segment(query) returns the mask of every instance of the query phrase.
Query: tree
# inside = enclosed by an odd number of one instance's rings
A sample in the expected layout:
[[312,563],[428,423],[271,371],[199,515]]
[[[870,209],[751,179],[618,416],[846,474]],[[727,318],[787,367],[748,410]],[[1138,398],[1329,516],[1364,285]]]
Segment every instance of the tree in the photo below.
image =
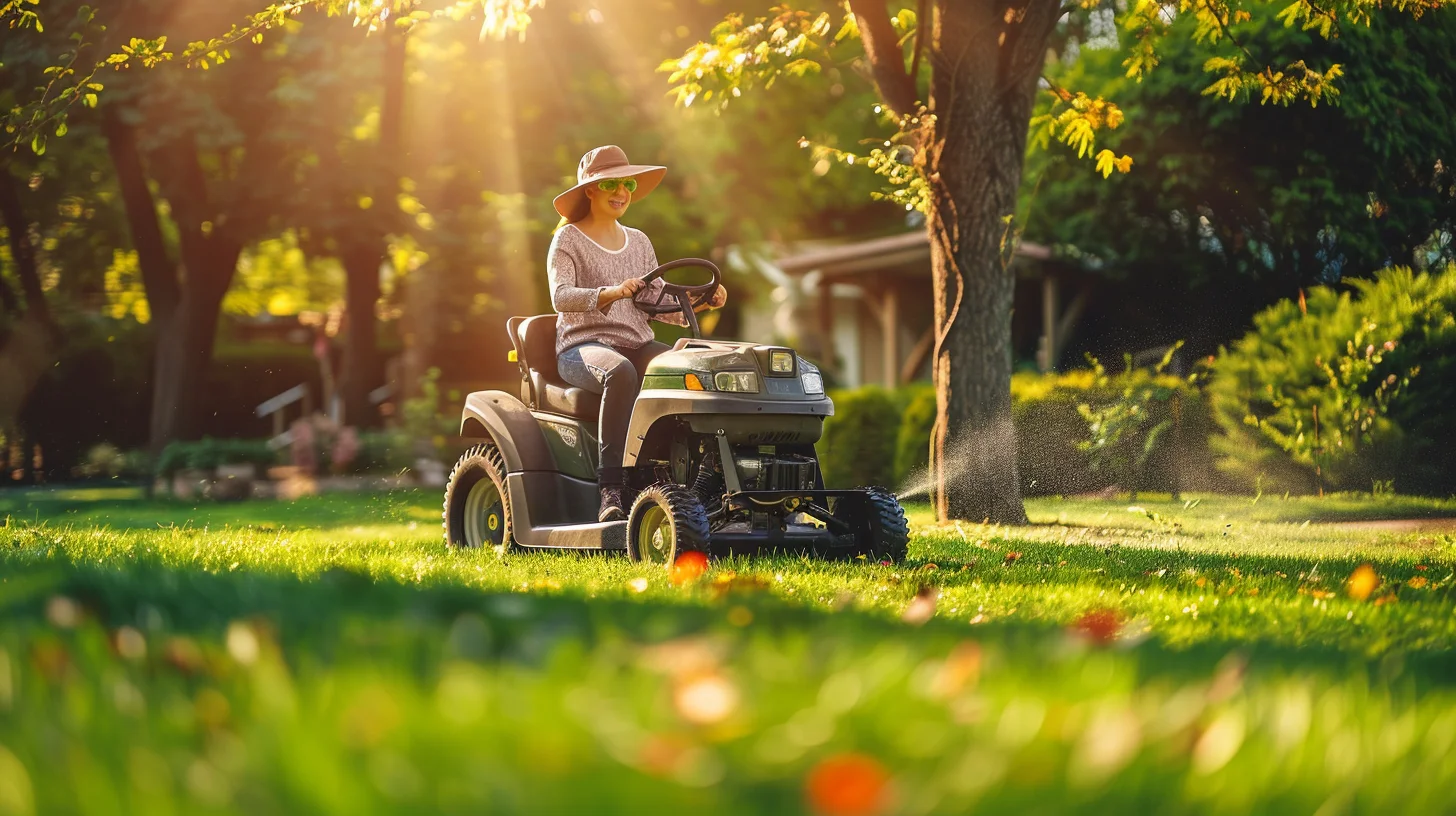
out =
[[1286,62],[1301,54],[1348,66],[1338,105],[1234,105],[1205,94],[1202,66],[1217,51],[1193,40],[1194,18],[1175,20],[1158,69],[1139,84],[1126,78],[1115,36],[1100,28],[1088,41],[1067,42],[1048,72],[1054,82],[1116,99],[1131,124],[1106,135],[1107,147],[1138,157],[1138,171],[1104,181],[1061,153],[1030,150],[1022,196],[1027,238],[1052,247],[1068,247],[1110,279],[1095,293],[1103,304],[1135,298],[1144,307],[1082,333],[1081,342],[1101,354],[1122,351],[1129,335],[1150,346],[1186,338],[1194,357],[1212,352],[1247,329],[1250,315],[1303,289],[1399,263],[1440,269],[1453,248],[1440,240],[1456,227],[1456,134],[1449,126],[1450,111],[1456,108],[1456,66],[1444,58],[1443,46],[1456,38],[1456,14],[1382,15],[1329,41],[1279,24],[1274,9],[1256,9],[1245,31],[1250,49]]
[[[900,128],[897,137],[912,153],[908,160],[892,151],[872,151],[869,165],[901,186],[895,195],[926,210],[936,296],[934,371],[938,419],[930,446],[938,517],[1024,523],[1010,414],[1010,318],[1013,277],[1008,259],[1018,237],[1017,200],[1029,130],[1037,143],[1062,142],[1095,163],[1103,174],[1131,169],[1133,157],[1095,148],[1096,133],[1119,126],[1124,114],[1112,103],[1044,81],[1043,66],[1058,25],[1081,25],[1090,14],[1112,12],[1112,4],[1089,0],[1062,5],[1042,0],[926,1],[892,15],[882,0],[850,0],[844,24],[834,27],[831,14],[780,8],[749,22],[742,14],[730,14],[712,35],[668,67],[685,104],[716,95],[720,107],[749,88],[789,75],[802,75],[845,56],[844,43],[859,38],[867,72]],[[1239,36],[1253,1],[1184,0],[1168,5],[1138,0],[1117,16],[1123,28],[1134,36],[1123,63],[1130,77],[1140,78],[1158,64],[1160,43],[1175,32],[1169,23],[1184,15],[1197,21],[1189,36],[1226,50],[1203,66],[1216,77],[1205,92],[1234,101],[1257,93],[1263,102],[1333,102],[1341,65],[1318,70],[1297,59],[1280,68],[1264,67]],[[1331,38],[1344,26],[1367,24],[1378,3],[1353,0],[1327,10],[1299,0],[1281,12],[1281,20]],[[1055,98],[1051,109],[1032,119],[1039,83]],[[931,74],[923,98],[918,72],[923,47]],[[1403,10],[1417,15],[1443,3],[1404,4]]]
[[[373,425],[378,417],[368,394],[384,380],[376,328],[376,306],[381,296],[381,266],[386,262],[391,236],[404,231],[406,222],[396,203],[403,174],[405,72],[408,31],[390,26],[381,38],[363,43],[338,21],[310,21],[289,39],[297,67],[285,81],[288,94],[299,101],[279,124],[295,136],[305,156],[297,163],[296,194],[281,218],[304,235],[303,245],[311,255],[337,257],[345,272],[344,352],[339,381],[343,422],[357,426]],[[378,111],[372,127],[362,126],[370,111]]]
[[[253,50],[247,71],[217,72],[158,71],[129,75],[102,103],[100,113],[125,207],[156,338],[152,383],[150,446],[157,453],[171,440],[195,436],[201,378],[211,360],[223,299],[232,283],[243,248],[275,227],[275,215],[293,192],[288,171],[300,152],[275,126],[287,103],[270,94],[291,66],[286,51]],[[193,12],[174,5],[127,4],[110,10],[110,25],[144,26],[154,22],[149,15],[169,13],[173,31],[211,30],[239,8],[213,7]],[[177,235],[175,260],[163,233],[161,205],[152,194],[151,180],[155,181]]]

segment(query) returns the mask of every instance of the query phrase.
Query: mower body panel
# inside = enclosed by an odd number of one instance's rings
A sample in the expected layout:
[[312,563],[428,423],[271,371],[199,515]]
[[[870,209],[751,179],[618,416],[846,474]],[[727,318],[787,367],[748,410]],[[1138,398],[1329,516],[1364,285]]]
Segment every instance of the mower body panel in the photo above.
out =
[[507,489],[510,495],[511,519],[514,537],[521,546],[578,549],[625,549],[625,522],[597,523],[595,513],[599,498],[595,469],[597,444],[594,432],[574,417],[532,411],[514,395],[499,391],[471,392],[462,411],[461,436],[491,439],[500,450],[506,465]]
[[662,452],[662,446],[674,433],[679,422],[687,424],[694,432],[712,434],[724,430],[732,444],[813,444],[820,438],[824,418],[833,415],[833,403],[827,398],[782,400],[764,399],[764,394],[653,389],[640,392],[630,420],[623,465],[629,467],[636,466],[640,460]]

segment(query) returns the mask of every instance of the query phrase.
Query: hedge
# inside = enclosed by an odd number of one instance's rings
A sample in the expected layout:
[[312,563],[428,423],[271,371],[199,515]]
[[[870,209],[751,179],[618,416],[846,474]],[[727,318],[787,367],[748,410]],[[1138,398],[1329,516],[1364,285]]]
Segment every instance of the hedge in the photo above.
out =
[[823,436],[817,450],[821,461],[826,488],[832,489],[874,485],[893,486],[897,439],[901,422],[901,411],[893,394],[885,389],[871,386],[859,389],[831,392],[836,414],[825,425]]
[[[1095,470],[1090,454],[1078,445],[1089,437],[1087,423],[1078,410],[1079,404],[1099,405],[1117,399],[1128,382],[1127,375],[1114,376],[1099,385],[1091,370],[1058,375],[1018,374],[1012,378],[1012,414],[1018,440],[1018,462],[1024,495],[1066,495],[1098,491],[1117,485],[1119,474]],[[915,384],[892,393],[873,387],[835,393],[835,415],[826,422],[824,440],[819,449],[828,485],[842,487],[876,484],[903,486],[922,473],[927,465],[930,435],[935,415],[935,393],[927,384]],[[1198,390],[1178,378],[1164,377],[1159,382],[1176,390],[1179,418],[1142,474],[1140,489],[1159,491],[1208,489],[1221,486],[1207,442],[1214,428],[1206,400]],[[1173,410],[1171,403],[1149,405],[1150,425],[1159,422]],[[884,452],[884,425],[895,426],[894,454]],[[1136,372],[1130,376],[1138,383],[1152,378],[1148,372]],[[903,406],[893,421],[886,411],[898,403]],[[868,414],[877,419],[867,423]]]

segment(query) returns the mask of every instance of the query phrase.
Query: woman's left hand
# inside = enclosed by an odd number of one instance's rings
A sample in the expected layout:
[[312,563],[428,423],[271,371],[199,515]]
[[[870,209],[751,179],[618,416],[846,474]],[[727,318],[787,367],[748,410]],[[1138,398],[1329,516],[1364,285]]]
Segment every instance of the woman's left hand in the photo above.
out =
[[725,287],[720,284],[712,296],[705,302],[699,304],[694,311],[701,311],[709,309],[716,309],[721,308],[726,304],[727,294]]

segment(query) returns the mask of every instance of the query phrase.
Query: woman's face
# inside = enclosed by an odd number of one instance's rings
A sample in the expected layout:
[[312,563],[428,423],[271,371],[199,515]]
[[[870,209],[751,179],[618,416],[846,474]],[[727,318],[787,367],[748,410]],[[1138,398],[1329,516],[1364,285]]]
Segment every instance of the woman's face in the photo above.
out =
[[591,212],[595,218],[618,219],[624,215],[632,199],[632,195],[623,184],[617,183],[612,191],[604,190],[597,184],[592,184],[587,187],[585,192],[591,204]]

